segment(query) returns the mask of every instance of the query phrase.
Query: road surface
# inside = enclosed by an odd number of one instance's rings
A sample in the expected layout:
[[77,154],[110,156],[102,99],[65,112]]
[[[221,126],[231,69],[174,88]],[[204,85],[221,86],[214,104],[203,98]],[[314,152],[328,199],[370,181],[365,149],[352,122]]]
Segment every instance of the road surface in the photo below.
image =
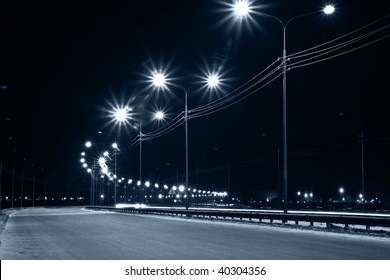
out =
[[11,213],[5,228],[1,235],[0,259],[7,260],[31,259],[36,260],[186,260],[241,260],[245,259],[256,260],[266,259],[277,260],[313,260],[320,259],[327,260],[390,259],[390,239],[385,237],[376,237],[304,230],[217,221],[209,221],[162,216],[115,213],[87,210],[80,207],[60,208],[36,208],[17,209]]

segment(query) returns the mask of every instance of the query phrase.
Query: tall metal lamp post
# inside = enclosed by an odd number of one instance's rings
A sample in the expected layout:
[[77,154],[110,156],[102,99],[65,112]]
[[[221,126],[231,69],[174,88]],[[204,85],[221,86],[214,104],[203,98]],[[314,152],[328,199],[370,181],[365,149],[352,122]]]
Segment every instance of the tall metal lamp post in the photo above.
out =
[[[283,29],[283,56],[282,60],[283,80],[283,146],[283,180],[284,202],[284,213],[287,213],[288,207],[288,198],[287,175],[287,106],[286,102],[287,86],[286,82],[287,66],[286,41],[286,34],[287,26],[294,20],[311,15],[321,13],[318,11],[308,13],[294,17],[285,22],[277,17],[267,14],[263,13],[259,13],[260,15],[277,20],[281,25]],[[250,15],[252,9],[248,1],[242,0],[244,1],[237,1],[233,7],[233,12],[238,20],[242,20]],[[328,15],[332,14],[336,10],[332,5],[328,5],[321,11]]]
[[[196,85],[193,85],[186,87],[176,84],[171,84],[182,89],[184,93],[184,111],[185,133],[185,146],[186,178],[186,183],[185,187],[187,195],[186,198],[186,208],[188,211],[189,205],[189,200],[190,192],[188,191],[189,185],[189,156],[188,152],[189,150],[188,145],[189,147],[188,140],[188,118],[189,120],[188,113],[188,91]],[[154,72],[152,78],[152,82],[155,87],[159,88],[163,88],[167,87],[167,82],[166,78],[164,74],[160,72]],[[220,80],[217,74],[210,74],[205,79],[206,83],[209,88],[217,88],[219,84]]]
[[[115,109],[114,116],[115,120],[119,123],[123,123],[132,122],[138,123],[139,131],[139,178],[138,183],[139,181],[139,186],[142,186],[142,147],[143,135],[144,137],[142,130],[142,123],[143,122],[132,119],[128,112],[132,110],[128,107],[126,106],[121,108]],[[164,112],[160,111],[156,111],[154,114],[154,119],[159,121],[164,120],[165,116]],[[141,192],[141,187],[140,189],[140,194]],[[142,196],[140,198],[142,201]],[[131,119],[131,121],[128,120]]]

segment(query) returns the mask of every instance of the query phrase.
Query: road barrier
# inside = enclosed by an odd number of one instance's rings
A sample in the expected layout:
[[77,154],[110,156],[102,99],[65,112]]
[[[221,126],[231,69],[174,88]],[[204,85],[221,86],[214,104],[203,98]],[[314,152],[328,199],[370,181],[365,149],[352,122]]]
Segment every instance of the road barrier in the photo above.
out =
[[295,225],[299,225],[299,222],[306,222],[310,223],[310,226],[314,226],[314,223],[325,223],[327,228],[331,228],[336,224],[342,224],[345,228],[349,228],[350,225],[360,225],[365,226],[368,231],[372,227],[390,227],[390,216],[368,215],[363,215],[356,214],[352,215],[344,214],[337,214],[289,213],[260,212],[252,211],[238,211],[211,210],[205,210],[191,209],[187,210],[183,209],[153,208],[137,208],[133,207],[119,208],[100,206],[86,206],[85,208],[93,210],[101,210],[115,212],[142,214],[149,214],[166,215],[192,217],[198,218],[219,219],[226,219],[243,221],[244,220],[255,222],[263,222],[268,221],[272,223],[275,221],[279,221],[283,223],[294,222]]

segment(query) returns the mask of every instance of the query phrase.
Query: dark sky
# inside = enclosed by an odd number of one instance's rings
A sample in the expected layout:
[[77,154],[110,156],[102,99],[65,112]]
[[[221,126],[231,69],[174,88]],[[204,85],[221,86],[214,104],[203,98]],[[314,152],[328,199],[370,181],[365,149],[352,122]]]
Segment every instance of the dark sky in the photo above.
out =
[[[2,1],[0,5],[0,76],[1,156],[7,174],[14,163],[18,169],[27,164],[23,157],[34,163],[33,169],[40,170],[60,187],[88,184],[89,180],[79,161],[84,142],[92,138],[96,151],[101,151],[116,139],[121,149],[118,159],[118,174],[137,179],[139,154],[138,145],[129,150],[128,145],[137,135],[137,131],[128,126],[120,129],[110,122],[108,111],[113,104],[128,104],[133,109],[135,120],[142,121],[145,134],[164,125],[150,122],[150,114],[157,108],[165,108],[168,122],[184,110],[184,92],[178,85],[186,87],[196,84],[205,69],[220,69],[224,83],[219,92],[210,92],[198,86],[190,87],[188,103],[189,109],[194,109],[231,93],[282,56],[282,27],[276,20],[253,13],[254,22],[237,27],[227,11],[230,1],[203,0],[169,1],[100,1],[96,2],[68,1]],[[315,64],[289,70],[287,77],[288,145],[289,157],[288,164],[289,192],[293,195],[297,190],[310,191],[325,199],[336,195],[341,184],[356,198],[361,188],[359,121],[337,116],[342,111],[359,118],[364,123],[365,139],[365,180],[367,197],[390,199],[390,133],[388,99],[389,38],[389,29],[377,30],[389,24],[389,17],[318,49],[322,49],[364,36],[362,40],[316,59],[327,58],[367,44],[365,47]],[[230,192],[249,197],[278,189],[278,148],[282,154],[282,76],[241,101],[220,111],[189,120],[190,184],[203,189],[226,190],[229,178]],[[388,0],[370,1],[335,1],[336,13],[330,16],[316,14],[295,20],[287,26],[287,54],[299,52],[348,34],[389,15],[390,5]],[[161,182],[184,182],[185,163],[184,124],[165,135],[143,143],[143,177]],[[253,1],[255,9],[279,18],[285,22],[293,17],[321,9],[324,1],[285,1]],[[170,74],[172,84],[167,91],[156,91],[148,87],[146,75],[153,66],[162,67]]]

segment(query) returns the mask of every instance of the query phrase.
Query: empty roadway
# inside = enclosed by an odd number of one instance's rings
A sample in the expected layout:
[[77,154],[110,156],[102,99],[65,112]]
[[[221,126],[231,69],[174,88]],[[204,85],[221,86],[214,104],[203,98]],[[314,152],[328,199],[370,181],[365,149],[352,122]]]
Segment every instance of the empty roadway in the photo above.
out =
[[104,259],[111,260],[140,260],[144,259],[155,260],[184,260],[189,259],[202,260],[207,259],[214,260],[271,259],[275,260],[294,259],[323,259],[327,260],[340,259],[354,260],[359,259],[390,259],[390,238],[377,237],[293,229],[254,224],[247,224],[218,221],[211,221],[151,215],[127,214],[85,210],[81,207],[45,208],[37,207],[13,210],[1,235],[0,259],[5,260],[9,259],[84,260]]

